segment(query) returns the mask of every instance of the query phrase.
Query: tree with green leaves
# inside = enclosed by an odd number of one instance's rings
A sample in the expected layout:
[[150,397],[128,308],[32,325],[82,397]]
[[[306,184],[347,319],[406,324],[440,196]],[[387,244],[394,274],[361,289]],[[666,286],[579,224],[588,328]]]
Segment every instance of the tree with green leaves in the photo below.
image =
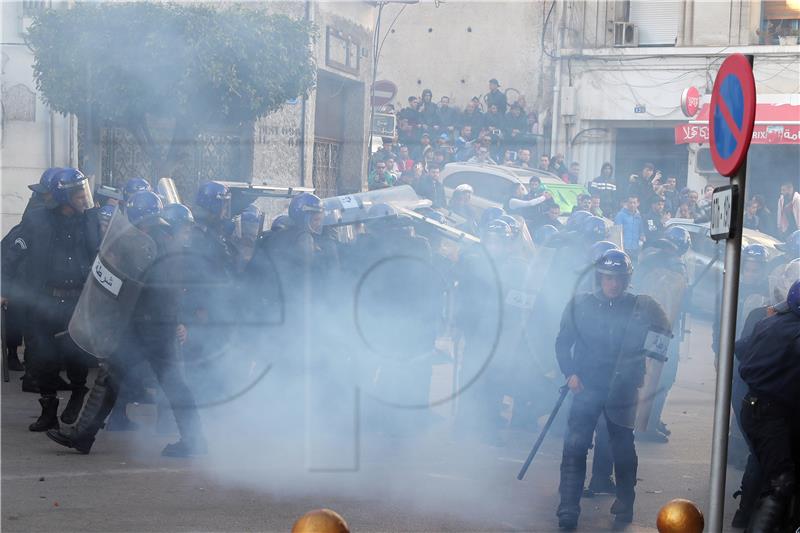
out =
[[[309,22],[267,12],[256,4],[228,4],[218,8],[195,4],[153,3],[107,3],[81,2],[68,9],[48,10],[35,19],[28,31],[27,41],[35,56],[34,77],[42,98],[56,112],[76,115],[88,131],[98,132],[101,127],[123,128],[129,131],[149,159],[155,176],[170,175],[185,156],[185,144],[209,127],[245,125],[278,109],[288,100],[306,95],[313,86],[316,72],[313,55],[314,28]],[[167,125],[168,134],[165,140],[155,133],[153,124]]]

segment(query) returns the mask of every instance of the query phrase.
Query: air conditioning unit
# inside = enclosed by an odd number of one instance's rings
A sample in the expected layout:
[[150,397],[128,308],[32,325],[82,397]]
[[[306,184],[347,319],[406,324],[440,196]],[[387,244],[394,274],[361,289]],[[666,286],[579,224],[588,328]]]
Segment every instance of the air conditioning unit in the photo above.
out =
[[613,31],[614,37],[614,47],[639,47],[639,40],[638,29],[635,24],[628,22],[614,22],[614,27]]

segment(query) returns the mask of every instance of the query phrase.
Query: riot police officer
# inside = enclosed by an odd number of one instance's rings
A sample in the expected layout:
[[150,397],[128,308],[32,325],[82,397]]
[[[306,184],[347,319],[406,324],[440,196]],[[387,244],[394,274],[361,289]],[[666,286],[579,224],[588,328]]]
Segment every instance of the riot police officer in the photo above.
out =
[[77,353],[67,349],[57,340],[56,335],[66,329],[100,242],[100,229],[96,211],[91,209],[93,204],[88,180],[77,168],[62,169],[51,181],[51,193],[56,207],[31,210],[23,221],[18,238],[2,259],[3,290],[15,281],[13,275],[23,276],[18,267],[26,260],[25,281],[21,284],[25,292],[20,296],[29,306],[30,344],[36,355],[29,371],[38,384],[42,411],[40,417],[28,427],[32,431],[44,431],[58,426],[57,413],[59,401],[56,396],[62,359],[73,388],[70,399],[61,416],[62,422],[70,424],[75,421],[87,390],[85,386],[88,369]]
[[139,177],[135,177],[127,180],[122,190],[123,200],[121,205],[123,210],[125,209],[131,198],[136,193],[142,191],[152,191],[152,186],[146,179]]
[[592,293],[579,294],[573,297],[565,308],[556,342],[556,357],[574,398],[570,411],[562,455],[560,491],[561,501],[558,510],[559,528],[570,529],[576,528],[580,511],[580,500],[586,472],[586,457],[598,419],[602,414],[606,420],[616,473],[616,499],[610,510],[618,523],[632,522],[637,466],[637,458],[633,438],[633,424],[636,417],[638,390],[645,381],[645,356],[653,352],[663,357],[664,336],[669,335],[670,325],[660,305],[648,296],[630,294],[627,290],[633,270],[630,258],[620,250],[606,251],[596,265],[596,290]]
[[797,392],[797,386],[800,381],[800,292],[800,280],[793,283],[784,302],[774,307],[774,315],[764,319],[755,326],[752,334],[736,342],[736,352],[740,359],[739,373],[749,389],[741,405],[741,423],[762,470],[766,487],[748,526],[750,533],[765,533],[782,530],[792,531],[800,525],[800,516],[786,516],[789,503],[798,494],[798,482],[800,423],[797,413],[800,408],[800,396]]
[[[18,357],[17,351],[24,338],[31,339],[31,334],[24,331],[28,330],[27,309],[24,292],[21,286],[24,277],[25,265],[20,263],[18,273],[12,276],[20,281],[14,288],[20,289],[20,293],[12,295],[13,305],[7,305],[5,310],[6,346],[8,350],[8,369],[14,371],[20,371],[25,370]],[[29,212],[41,208],[51,208],[55,207],[50,190],[51,183],[56,174],[64,169],[58,167],[48,168],[43,172],[38,183],[27,186],[33,192],[23,212],[22,219],[27,218]],[[2,240],[2,254],[9,252],[20,235],[22,228],[22,222],[13,227]],[[23,378],[23,391],[38,392],[38,388],[33,381],[27,371]],[[35,357],[33,349],[28,339],[25,351],[25,361],[30,364]]]
[[[179,442],[167,445],[162,452],[163,456],[183,457],[206,453],[206,445],[193,396],[183,379],[176,354],[176,336],[181,328],[178,322],[178,309],[182,283],[180,279],[181,262],[174,262],[177,257],[172,229],[160,216],[162,206],[160,198],[150,191],[140,191],[130,196],[126,209],[127,220],[151,239],[155,246],[155,255],[147,272],[129,324],[120,324],[123,329],[122,340],[116,353],[107,355],[108,361],[102,366],[85,406],[73,429],[61,431],[55,429],[47,432],[48,438],[61,445],[88,455],[97,433],[117,400],[120,384],[131,369],[145,361],[149,363],[171,404],[181,437]],[[149,253],[146,249],[138,253]]]

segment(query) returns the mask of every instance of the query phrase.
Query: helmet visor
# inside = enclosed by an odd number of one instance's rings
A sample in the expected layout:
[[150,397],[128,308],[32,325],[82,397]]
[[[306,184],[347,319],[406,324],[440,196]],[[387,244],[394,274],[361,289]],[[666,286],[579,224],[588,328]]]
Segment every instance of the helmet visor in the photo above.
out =
[[89,180],[83,179],[68,188],[66,192],[69,200],[68,205],[78,212],[81,213],[94,206],[94,202]]

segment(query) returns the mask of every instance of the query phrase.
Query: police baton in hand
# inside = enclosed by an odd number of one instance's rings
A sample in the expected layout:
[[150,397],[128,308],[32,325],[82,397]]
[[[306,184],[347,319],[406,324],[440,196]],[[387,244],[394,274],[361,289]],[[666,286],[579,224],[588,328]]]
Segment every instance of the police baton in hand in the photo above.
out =
[[569,391],[568,385],[564,385],[559,389],[560,395],[549,417],[541,431],[526,460],[517,476],[517,480],[522,480],[540,447],[561,406]]

